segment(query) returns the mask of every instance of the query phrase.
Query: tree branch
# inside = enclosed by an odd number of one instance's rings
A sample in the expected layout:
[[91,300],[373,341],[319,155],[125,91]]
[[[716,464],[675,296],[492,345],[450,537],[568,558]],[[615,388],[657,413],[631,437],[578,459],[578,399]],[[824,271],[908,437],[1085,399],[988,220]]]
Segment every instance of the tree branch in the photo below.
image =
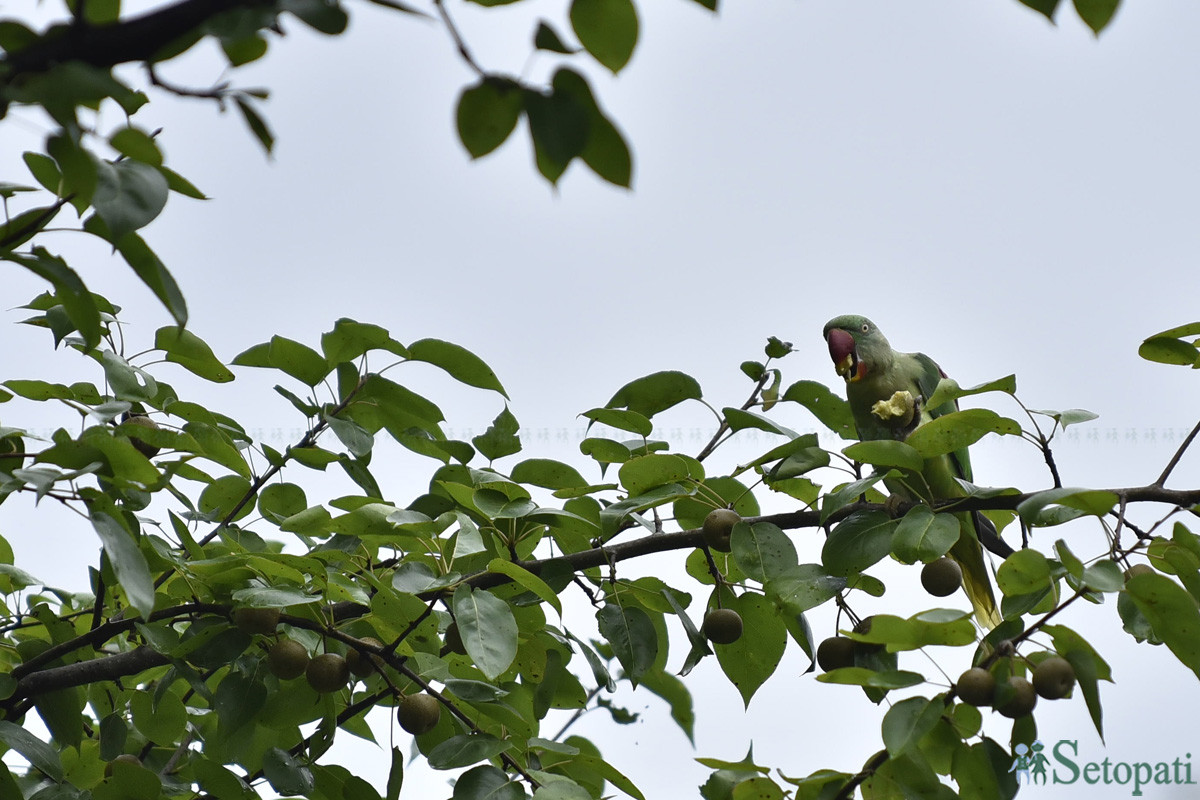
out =
[[7,80],[12,81],[23,75],[44,72],[63,62],[78,61],[104,68],[127,62],[149,61],[166,46],[197,28],[218,14],[237,8],[254,8],[274,5],[274,0],[182,0],[176,3],[142,15],[122,20],[110,25],[96,26],[80,24],[54,26],[39,41],[0,60],[0,64],[8,67]]

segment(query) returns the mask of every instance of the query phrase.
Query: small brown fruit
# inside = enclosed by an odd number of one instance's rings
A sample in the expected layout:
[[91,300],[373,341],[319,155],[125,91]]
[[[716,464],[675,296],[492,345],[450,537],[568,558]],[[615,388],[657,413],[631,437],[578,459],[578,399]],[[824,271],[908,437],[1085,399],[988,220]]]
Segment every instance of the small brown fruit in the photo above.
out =
[[1067,696],[1074,687],[1076,680],[1075,672],[1070,662],[1060,656],[1053,656],[1042,661],[1033,671],[1032,682],[1037,694],[1048,700],[1056,700]]
[[817,648],[817,661],[821,668],[827,672],[835,669],[854,666],[854,655],[856,644],[853,640],[842,636],[835,636],[824,639]]
[[397,719],[401,727],[406,731],[414,735],[420,735],[428,732],[436,726],[440,718],[441,706],[437,699],[427,694],[408,695],[400,701],[397,710]]
[[333,653],[325,653],[312,658],[304,674],[308,682],[313,689],[320,693],[328,693],[337,691],[345,687],[350,678],[350,671],[346,660],[343,656]]
[[291,680],[304,674],[310,661],[309,653],[302,643],[284,637],[272,645],[268,651],[268,665],[273,674],[284,680]]
[[967,704],[978,707],[990,706],[994,699],[996,682],[993,674],[986,669],[975,667],[967,670],[961,675],[955,686],[958,697]]
[[1124,578],[1127,583],[1134,576],[1145,574],[1155,574],[1156,571],[1150,565],[1143,563],[1139,563],[1131,566],[1124,573]]
[[[365,654],[354,648],[350,648],[347,652],[346,659],[351,673],[360,678],[365,678],[372,674],[382,663],[380,657],[373,654]],[[362,637],[360,641],[378,648],[382,647],[382,642],[374,637]]]
[[1008,679],[1008,686],[1011,691],[1008,698],[995,708],[1001,714],[1012,719],[1016,719],[1030,714],[1035,708],[1037,701],[1037,693],[1031,683],[1022,677],[1013,676]]
[[273,634],[279,621],[281,612],[279,608],[267,608],[241,607],[233,610],[231,617],[236,627],[243,632],[251,635],[258,634]]
[[921,582],[926,591],[932,595],[939,597],[946,597],[957,591],[962,585],[962,574],[961,567],[954,559],[944,556],[925,565],[921,574]]
[[108,778],[112,776],[114,769],[114,765],[118,763],[122,763],[140,767],[142,764],[141,760],[135,755],[131,754],[121,754],[105,764],[104,771],[104,777]]
[[706,615],[702,627],[704,635],[715,644],[730,644],[736,641],[741,637],[743,630],[743,622],[740,615],[732,609],[720,608],[709,611]]
[[[123,421],[124,424],[141,427],[153,430],[158,430],[159,426],[153,419],[143,414],[128,414]],[[152,458],[160,452],[160,447],[146,442],[139,438],[134,434],[130,434],[130,440],[135,449],[148,458]]]
[[731,509],[724,508],[714,510],[708,514],[703,523],[702,529],[705,541],[711,549],[723,552],[729,552],[731,548],[730,542],[732,529],[741,519],[740,515]]

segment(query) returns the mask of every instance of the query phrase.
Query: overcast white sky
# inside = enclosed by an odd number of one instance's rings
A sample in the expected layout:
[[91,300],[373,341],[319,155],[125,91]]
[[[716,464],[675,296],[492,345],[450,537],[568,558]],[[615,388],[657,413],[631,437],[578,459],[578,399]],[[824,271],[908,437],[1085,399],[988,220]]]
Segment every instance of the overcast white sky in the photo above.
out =
[[[1128,4],[1098,41],[1065,6],[1055,27],[1014,0],[728,3],[716,17],[687,1],[641,3],[642,39],[632,63],[617,79],[589,67],[595,91],[635,148],[635,191],[614,190],[575,165],[555,192],[536,175],[524,128],[496,154],[472,164],[452,133],[457,91],[472,79],[441,27],[352,2],[349,35],[333,39],[311,35],[293,20],[264,62],[228,75],[237,85],[271,88],[264,111],[279,136],[274,159],[266,161],[235,114],[161,96],[137,119],[145,128],[161,127],[168,163],[214,197],[209,203],[176,199],[145,233],[188,294],[193,328],[226,359],[277,332],[312,344],[341,315],[384,325],[402,342],[430,336],[459,342],[483,356],[503,379],[534,453],[585,464],[573,443],[577,412],[602,404],[627,380],[664,368],[695,374],[713,405],[739,405],[750,388],[737,369],[771,334],[796,343],[784,378],[836,381],[819,333],[825,320],[841,312],[869,314],[899,349],[926,351],[965,386],[1016,371],[1024,402],[1040,408],[1086,407],[1102,416],[1058,451],[1065,483],[1112,486],[1152,482],[1198,411],[1196,374],[1139,361],[1136,346],[1150,333],[1197,319],[1197,159],[1200,5],[1184,0]],[[634,727],[613,729],[596,714],[578,725],[651,797],[675,796],[708,773],[692,756],[739,758],[753,740],[758,759],[797,776],[825,766],[853,770],[879,747],[877,711],[858,692],[799,677],[807,662],[791,655],[743,716],[738,695],[708,662],[698,668],[698,748],[693,752],[659,703],[640,692],[622,699],[648,715]],[[1102,750],[1079,697],[1041,715],[1043,739],[1079,738],[1082,760],[1167,761],[1200,750],[1193,715],[1200,697],[1195,677],[1163,650],[1137,647],[1120,632],[1113,602],[1066,621],[1097,640],[1119,683],[1104,690],[1109,748]],[[553,72],[554,57],[527,58],[538,16],[570,32],[558,4],[529,2],[493,10],[449,4],[482,65],[533,79]],[[10,500],[0,523],[34,573],[83,586],[85,571],[64,572],[63,547],[91,556],[91,532],[64,525],[52,531]],[[117,260],[62,240],[89,282],[120,304],[146,342],[168,316]],[[230,386],[188,388],[253,427],[294,428],[298,422],[259,376],[244,373]],[[1044,487],[1048,480],[1035,451],[1010,442],[984,442],[974,452],[979,482]],[[69,355],[47,360],[42,333],[0,325],[8,375],[61,379]],[[458,432],[481,431],[502,407],[497,399],[419,374]],[[0,135],[4,179],[27,180],[17,158],[46,132],[40,120],[18,111]],[[175,82],[202,85],[222,77],[210,50],[163,69]],[[698,406],[673,415],[685,450],[712,422]],[[37,282],[10,270],[2,296],[6,309],[42,290]],[[420,491],[400,458],[382,469],[401,501]],[[1068,529],[1077,553],[1101,550],[1093,528]],[[1173,484],[1195,486],[1200,470],[1196,456],[1180,466]],[[784,423],[805,431],[816,424],[799,408],[781,411]],[[715,462],[727,466],[769,445],[760,439]],[[361,774],[378,776],[386,761],[367,750]],[[1050,797],[1084,796],[1079,786],[1033,789]],[[800,534],[802,560],[816,560],[819,542]],[[831,614],[811,619],[818,636],[832,634]],[[22,424],[15,409],[1,409],[5,425]]]

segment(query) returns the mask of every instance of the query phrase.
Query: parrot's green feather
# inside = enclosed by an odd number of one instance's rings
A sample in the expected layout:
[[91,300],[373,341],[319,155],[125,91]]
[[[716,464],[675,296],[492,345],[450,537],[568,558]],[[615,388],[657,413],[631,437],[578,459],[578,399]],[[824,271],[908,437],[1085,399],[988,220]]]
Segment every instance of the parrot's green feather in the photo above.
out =
[[[847,334],[853,339],[853,369],[847,371],[847,398],[861,439],[904,439],[921,424],[957,410],[957,402],[949,401],[933,409],[925,407],[925,399],[931,397],[944,374],[932,359],[922,353],[901,353],[894,350],[870,320],[857,316],[843,316],[830,321],[825,327],[825,335],[836,363],[848,345]],[[958,513],[961,535],[948,553],[962,566],[965,589],[980,623],[990,629],[1001,622],[980,542],[981,536],[1006,548],[989,522],[978,513]],[[928,459],[920,473],[909,472],[900,478],[884,481],[891,492],[909,499],[931,502],[965,496],[965,491],[956,479],[971,481],[973,477],[968,450],[963,448],[950,454]],[[889,400],[898,392],[908,392],[919,404],[920,414],[907,421],[876,408],[876,403]]]

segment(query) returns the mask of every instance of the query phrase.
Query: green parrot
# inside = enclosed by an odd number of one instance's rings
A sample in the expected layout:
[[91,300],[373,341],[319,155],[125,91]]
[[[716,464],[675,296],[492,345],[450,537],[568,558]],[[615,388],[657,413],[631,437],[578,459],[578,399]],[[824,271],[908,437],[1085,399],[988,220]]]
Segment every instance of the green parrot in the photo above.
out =
[[[895,439],[903,441],[922,423],[958,409],[957,402],[951,401],[934,408],[927,408],[924,401],[932,395],[944,373],[932,359],[921,353],[903,353],[893,350],[887,339],[869,319],[852,314],[833,318],[822,329],[837,373],[845,379],[848,402],[861,440]],[[978,512],[956,513],[960,523],[960,537],[947,553],[961,566],[964,586],[980,624],[989,629],[1001,622],[981,546],[1004,558],[1014,552],[999,536],[992,522]],[[954,479],[973,480],[967,448],[926,460],[922,471],[884,482],[893,494],[912,500],[936,501],[965,496],[965,489]]]

